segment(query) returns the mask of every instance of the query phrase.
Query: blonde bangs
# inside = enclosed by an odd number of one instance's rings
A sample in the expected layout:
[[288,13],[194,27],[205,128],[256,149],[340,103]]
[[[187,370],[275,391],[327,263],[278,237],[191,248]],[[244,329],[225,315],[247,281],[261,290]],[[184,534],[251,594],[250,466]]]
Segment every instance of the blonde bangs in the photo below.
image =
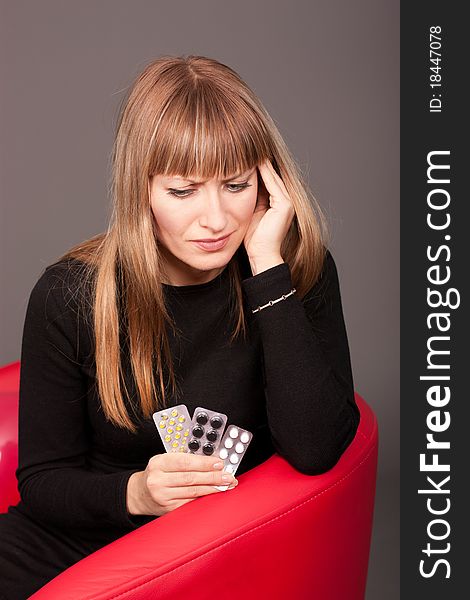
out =
[[180,89],[176,89],[169,100],[152,137],[150,149],[149,175],[159,174],[167,176],[180,176],[185,178],[206,179],[212,178],[225,179],[246,171],[259,164],[273,153],[266,144],[267,136],[262,123],[256,120],[252,109],[238,96],[230,95],[229,90],[218,87],[211,82],[198,79],[194,86],[189,87],[186,82]]

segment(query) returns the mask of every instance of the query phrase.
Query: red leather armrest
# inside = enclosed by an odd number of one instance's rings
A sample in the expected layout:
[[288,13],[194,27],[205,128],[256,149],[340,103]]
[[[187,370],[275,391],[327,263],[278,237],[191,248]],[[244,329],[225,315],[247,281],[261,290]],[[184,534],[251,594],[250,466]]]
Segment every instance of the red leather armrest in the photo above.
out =
[[7,511],[8,506],[17,504],[20,498],[18,493],[15,472],[18,462],[18,401],[19,385],[20,363],[16,361],[0,368],[0,491],[0,513]]
[[333,469],[319,476],[306,476],[296,471],[283,459],[277,455],[239,477],[239,485],[233,490],[199,498],[119,539],[80,561],[59,575],[30,598],[34,600],[68,600],[147,599],[172,600],[189,597],[193,600],[205,600],[215,594],[234,599],[287,598],[329,600],[362,600],[365,591],[374,503],[378,440],[376,419],[370,407],[356,393],[356,400],[361,411],[361,421],[356,437]]

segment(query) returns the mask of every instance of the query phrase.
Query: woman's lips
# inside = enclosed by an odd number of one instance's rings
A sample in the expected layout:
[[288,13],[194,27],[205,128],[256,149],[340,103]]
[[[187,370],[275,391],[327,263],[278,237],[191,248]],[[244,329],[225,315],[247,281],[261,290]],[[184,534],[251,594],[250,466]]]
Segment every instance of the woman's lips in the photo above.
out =
[[216,251],[222,249],[227,243],[230,238],[231,233],[229,235],[221,240],[214,242],[209,242],[193,241],[193,244],[194,243],[201,248],[206,251]]

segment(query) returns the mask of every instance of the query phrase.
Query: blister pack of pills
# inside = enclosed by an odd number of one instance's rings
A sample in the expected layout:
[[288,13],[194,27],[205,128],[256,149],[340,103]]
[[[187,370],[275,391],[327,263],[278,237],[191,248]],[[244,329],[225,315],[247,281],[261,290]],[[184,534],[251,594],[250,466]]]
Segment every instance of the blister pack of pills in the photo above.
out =
[[[229,425],[222,439],[219,447],[216,453],[224,464],[223,470],[234,475],[242,459],[253,436],[251,432],[234,425]],[[219,490],[224,491],[230,486],[215,486]]]
[[190,438],[188,442],[188,451],[194,454],[203,454],[208,456],[212,456],[218,448],[220,444],[227,420],[227,415],[201,407],[197,407],[194,412],[190,427]]
[[[192,420],[190,416],[186,405],[182,404],[153,413],[153,419],[162,440],[166,452],[187,452],[220,458],[224,465],[222,470],[234,475],[253,437],[252,433],[231,423],[223,434],[227,421],[227,415],[201,407],[196,407]],[[228,490],[229,485],[213,486],[220,491]]]
[[154,421],[163,443],[164,447],[167,452],[188,452],[188,441],[190,438],[190,433],[191,419],[186,405],[182,404],[159,411],[153,414]]

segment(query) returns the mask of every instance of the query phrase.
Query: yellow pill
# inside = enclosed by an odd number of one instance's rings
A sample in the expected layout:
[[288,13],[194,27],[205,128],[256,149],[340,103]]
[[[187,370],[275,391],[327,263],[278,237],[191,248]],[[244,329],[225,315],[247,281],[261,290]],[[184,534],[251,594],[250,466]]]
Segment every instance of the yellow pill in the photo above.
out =
[[173,428],[169,427],[168,427],[167,431],[170,435],[171,434],[174,432]]
[[164,413],[161,415],[161,418],[166,420],[167,418],[168,420],[168,414]]
[[166,426],[166,425],[165,421],[160,421],[159,426],[161,428],[165,428]]
[[179,439],[181,438],[181,434],[180,433],[176,433],[175,435],[175,439]]
[[170,435],[166,435],[164,439],[165,439],[166,442],[170,442],[171,441],[171,437]]
[[182,426],[180,425],[176,425],[175,429],[178,431],[181,431],[182,430]]
[[189,434],[189,430],[186,430],[184,433],[184,437],[187,437]]
[[184,445],[186,442],[187,441],[186,438],[184,438],[181,440],[181,444]]
[[181,446],[179,449],[179,452],[185,452],[185,448]]
[[171,416],[174,417],[175,417],[179,414],[178,413],[177,409],[173,409],[171,412]]
[[175,423],[175,419],[173,418],[171,418],[168,422],[169,425],[174,425]]
[[172,445],[173,448],[177,448],[179,445],[180,444],[176,441],[174,441]]
[[184,416],[182,415],[178,417],[178,421],[181,423],[182,423],[186,420]]

